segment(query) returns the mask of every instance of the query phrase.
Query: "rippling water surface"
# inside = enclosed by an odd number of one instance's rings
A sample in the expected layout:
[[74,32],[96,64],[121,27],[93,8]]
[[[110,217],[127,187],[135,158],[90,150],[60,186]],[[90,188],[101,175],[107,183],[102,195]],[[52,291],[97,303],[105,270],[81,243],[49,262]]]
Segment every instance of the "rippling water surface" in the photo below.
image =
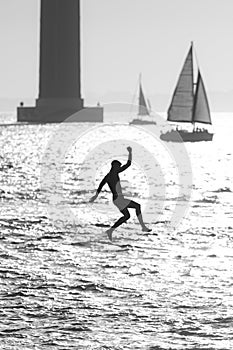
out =
[[[143,172],[136,165],[122,176],[123,191],[143,204],[148,200],[159,209],[147,224],[153,229],[150,234],[142,234],[134,216],[114,233],[113,245],[108,240],[104,231],[120,215],[112,205],[109,191],[104,191],[93,206],[87,203],[92,194],[93,179],[89,179],[83,165],[84,158],[87,171],[92,169],[94,164],[98,169],[94,185],[97,184],[108,165],[98,166],[106,150],[97,147],[97,151],[88,157],[86,153],[96,140],[81,138],[71,145],[62,164],[61,186],[54,187],[54,192],[41,186],[41,169],[44,165],[44,156],[48,143],[59,129],[59,125],[0,126],[0,195],[1,199],[0,234],[0,349],[8,350],[19,349],[54,349],[61,350],[78,349],[114,350],[141,349],[152,350],[185,349],[233,349],[233,201],[232,184],[233,160],[232,149],[233,115],[215,115],[214,122],[216,134],[213,143],[185,144],[191,162],[193,183],[189,210],[180,225],[174,231],[168,223],[174,203],[178,201],[176,171],[171,162],[160,164],[161,151],[151,146],[151,151],[162,168],[166,163],[164,179],[167,192],[165,200],[160,192],[159,176],[153,180],[159,196],[148,199],[148,190]],[[48,199],[55,194],[62,196],[64,204],[69,207],[76,220],[71,222],[48,211]],[[109,123],[102,131],[103,141],[116,130],[124,139],[128,126],[119,125],[114,126]],[[77,125],[78,132],[87,130],[87,126]],[[128,154],[120,150],[122,161]]]

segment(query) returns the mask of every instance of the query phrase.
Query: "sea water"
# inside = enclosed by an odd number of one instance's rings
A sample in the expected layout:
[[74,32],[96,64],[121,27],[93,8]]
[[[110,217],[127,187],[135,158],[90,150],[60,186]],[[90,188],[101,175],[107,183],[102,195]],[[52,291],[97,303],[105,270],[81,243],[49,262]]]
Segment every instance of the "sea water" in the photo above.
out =
[[[151,147],[144,132],[133,128],[134,139],[129,137],[129,125],[123,125],[124,117],[117,119],[117,125],[111,123],[116,120],[109,114],[105,127],[79,124],[74,127],[78,135],[72,140],[64,133],[65,155],[59,164],[59,155],[55,154],[53,162],[45,157],[60,129],[59,124],[0,126],[0,188],[1,204],[0,227],[0,349],[9,350],[44,349],[48,350],[91,349],[125,350],[130,349],[162,350],[175,349],[233,349],[233,279],[232,275],[233,265],[233,150],[232,146],[233,124],[233,114],[220,114],[213,115],[214,133],[213,142],[188,143],[184,145],[191,167],[191,176],[187,174],[189,192],[180,197],[176,189],[183,185],[177,175],[179,166],[166,158],[172,158],[171,152],[158,140]],[[127,160],[127,144],[132,146],[134,160],[138,146],[138,161],[121,176],[123,192],[144,206],[150,200],[151,212],[144,217],[152,231],[149,235],[142,233],[133,212],[129,221],[113,233],[113,245],[108,241],[105,231],[120,215],[111,202],[111,194],[105,188],[95,203],[89,205],[88,201],[102,177],[109,168],[109,158],[118,154],[122,162]],[[187,201],[183,220],[173,228],[170,224],[174,204]],[[156,164],[155,176],[147,177],[152,164],[147,164],[147,170],[142,169],[150,152]],[[1,123],[14,122],[14,115],[1,115]],[[63,213],[63,209],[69,212],[70,216]],[[119,153],[115,152],[119,143]]]

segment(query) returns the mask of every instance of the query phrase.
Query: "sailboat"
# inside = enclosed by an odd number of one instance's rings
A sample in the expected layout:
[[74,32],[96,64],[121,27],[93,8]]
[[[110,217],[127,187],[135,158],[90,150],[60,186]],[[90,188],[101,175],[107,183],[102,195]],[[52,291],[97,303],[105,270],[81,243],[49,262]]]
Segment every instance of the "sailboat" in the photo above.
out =
[[211,133],[205,128],[201,128],[195,124],[197,123],[206,124],[212,124],[209,105],[203,80],[198,66],[197,81],[198,82],[194,83],[193,49],[193,48],[193,44],[192,42],[179,77],[168,111],[167,119],[169,122],[184,123],[188,123],[193,125],[193,130],[189,131],[185,129],[180,129],[177,124],[176,130],[172,130],[161,134],[160,138],[165,141],[180,142],[184,141],[185,142],[212,141],[213,137],[213,133]]
[[139,82],[139,94],[138,113],[138,118],[133,119],[129,124],[144,125],[148,124],[152,124],[156,125],[156,122],[146,117],[150,117],[151,111],[151,106],[149,100],[146,101],[143,91],[142,86],[141,78],[141,74],[140,73]]

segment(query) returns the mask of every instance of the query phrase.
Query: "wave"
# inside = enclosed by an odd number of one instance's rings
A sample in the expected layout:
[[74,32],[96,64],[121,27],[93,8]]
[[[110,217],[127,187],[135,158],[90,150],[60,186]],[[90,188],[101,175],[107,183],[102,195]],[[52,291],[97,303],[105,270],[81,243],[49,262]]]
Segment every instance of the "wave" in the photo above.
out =
[[77,324],[66,326],[62,328],[59,329],[63,331],[64,332],[77,332],[90,331],[90,332],[93,331],[89,328],[78,323]]
[[59,240],[63,239],[63,236],[58,234],[50,233],[52,234],[47,234],[42,236],[37,239],[39,240],[43,240],[41,239],[50,240],[55,239]]
[[40,218],[32,220],[24,218],[22,219],[17,218],[5,219],[6,218],[0,219],[0,227],[2,227],[14,229],[18,229],[27,227],[27,228],[33,225],[41,224],[42,223],[44,219],[48,219],[45,217],[40,217]]
[[3,171],[14,168],[14,166],[10,163],[6,164],[4,164],[0,166],[0,171]]
[[75,286],[71,286],[70,285],[69,290],[76,292],[74,291],[89,292],[89,291],[92,292],[102,293],[106,291],[113,291],[126,293],[131,292],[133,292],[133,290],[129,288],[119,288],[111,286],[108,286],[102,283],[97,283],[89,281],[83,280],[79,280],[79,284]]
[[[169,201],[189,201],[189,197],[184,195],[176,197],[172,197],[165,200]],[[164,200],[164,197],[161,197],[162,200]]]
[[218,198],[217,196],[212,196],[210,197],[205,197],[201,199],[196,200],[193,202],[200,203],[208,203],[212,204],[219,203]]
[[35,297],[35,295],[34,294],[30,294],[27,292],[22,291],[18,291],[16,292],[10,292],[2,294],[2,296],[1,296],[3,299],[6,298],[12,299],[13,297],[13,299],[19,297]]
[[101,227],[105,228],[106,226],[106,228],[109,227],[111,226],[109,224],[105,224],[97,223],[95,224],[94,224],[91,226]]
[[228,187],[222,187],[224,188],[219,188],[219,189],[212,191],[215,193],[224,193],[224,192],[228,193],[232,193],[232,190]]
[[198,309],[196,310],[200,309],[204,309],[205,308],[201,305],[178,305],[173,308],[175,309]]
[[71,196],[79,196],[85,194],[93,193],[93,191],[87,190],[71,190],[70,193]]
[[71,243],[72,246],[85,247],[89,246],[90,245],[90,241],[86,241],[88,242],[75,242]]
[[8,200],[12,200],[13,199],[13,195],[12,194],[1,189],[0,190],[0,198],[3,199]]
[[151,222],[151,224],[156,224],[154,225],[159,224],[168,224],[171,222],[168,220],[158,220],[160,221]]
[[[167,348],[161,347],[157,345],[158,346],[151,346],[147,349],[150,350],[170,350],[166,347]],[[171,347],[170,349],[172,350]]]
[[16,199],[27,200],[37,200],[39,198],[38,195],[38,191],[26,192],[8,192],[4,190],[1,189],[0,192],[0,197],[1,199],[12,200]]

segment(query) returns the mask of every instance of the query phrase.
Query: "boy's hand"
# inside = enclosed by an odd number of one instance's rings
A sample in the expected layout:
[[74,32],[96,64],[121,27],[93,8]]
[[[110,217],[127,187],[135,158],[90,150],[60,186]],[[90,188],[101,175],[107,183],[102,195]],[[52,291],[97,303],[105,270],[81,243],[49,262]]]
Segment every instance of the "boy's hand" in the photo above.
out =
[[132,148],[130,147],[131,146],[127,147],[128,152],[131,153],[132,152]]

